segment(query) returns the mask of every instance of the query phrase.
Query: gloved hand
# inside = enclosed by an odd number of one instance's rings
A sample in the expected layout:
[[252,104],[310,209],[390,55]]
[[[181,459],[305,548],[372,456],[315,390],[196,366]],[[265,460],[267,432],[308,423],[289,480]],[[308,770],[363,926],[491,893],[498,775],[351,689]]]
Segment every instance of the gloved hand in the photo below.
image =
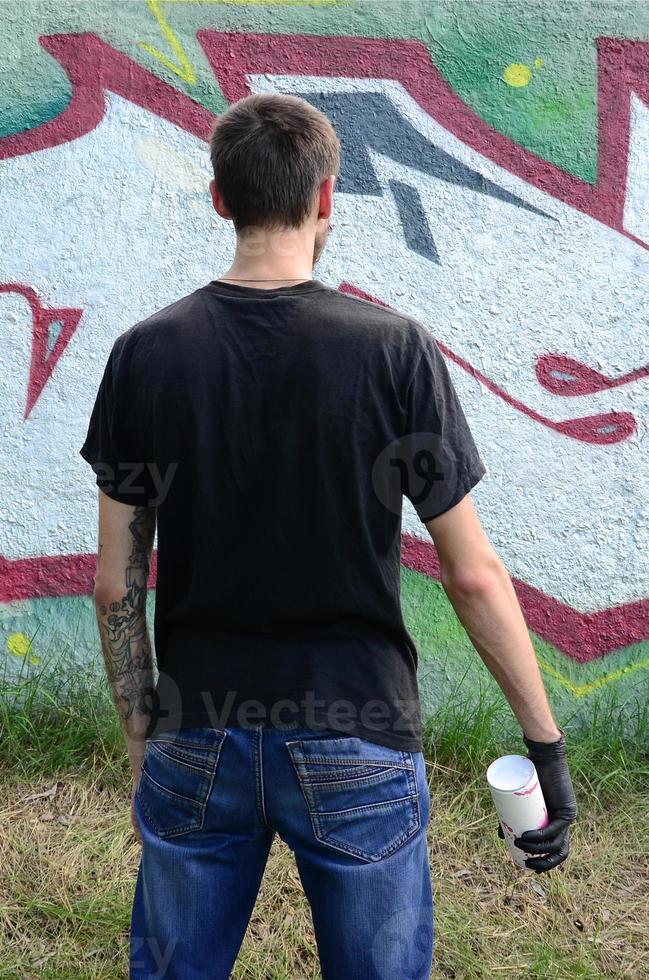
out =
[[[569,852],[569,825],[577,818],[578,810],[567,761],[565,738],[563,732],[557,741],[548,743],[529,740],[524,734],[523,739],[528,750],[528,758],[534,763],[548,811],[549,824],[543,829],[526,831],[514,840],[515,846],[533,855],[545,855],[527,859],[525,863],[528,868],[539,873],[550,870],[565,860]],[[499,824],[498,831],[500,838],[505,837]]]

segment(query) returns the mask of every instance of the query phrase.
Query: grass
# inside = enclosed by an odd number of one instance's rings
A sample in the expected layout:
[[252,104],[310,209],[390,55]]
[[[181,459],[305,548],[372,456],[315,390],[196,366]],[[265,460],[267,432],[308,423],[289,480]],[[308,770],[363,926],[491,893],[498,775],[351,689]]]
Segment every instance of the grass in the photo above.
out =
[[[464,690],[462,683],[426,723],[425,746],[431,796],[429,839],[436,912],[435,978],[557,978],[642,977],[649,954],[646,915],[649,888],[649,814],[647,804],[646,714],[639,710],[636,731],[618,725],[613,706],[570,740],[571,766],[580,806],[570,862],[548,875],[521,874],[513,868],[496,833],[496,820],[483,775],[489,761],[503,752],[524,750],[503,700],[487,693]],[[0,978],[115,979],[126,975],[129,916],[139,851],[131,830],[129,811],[130,773],[119,726],[103,677],[78,669],[71,675],[53,667],[0,678],[0,908]],[[235,980],[314,980],[319,976],[316,947],[307,903],[288,847],[276,838],[254,912],[233,976]]]

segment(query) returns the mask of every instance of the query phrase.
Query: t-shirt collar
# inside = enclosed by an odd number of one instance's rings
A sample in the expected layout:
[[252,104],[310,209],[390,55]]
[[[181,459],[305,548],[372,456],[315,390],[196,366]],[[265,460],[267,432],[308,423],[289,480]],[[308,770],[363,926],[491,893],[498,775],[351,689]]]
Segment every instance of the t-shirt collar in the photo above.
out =
[[261,299],[271,296],[298,295],[326,288],[325,284],[314,278],[288,286],[282,286],[267,288],[258,288],[245,283],[213,280],[205,287],[224,295],[235,295],[255,297]]

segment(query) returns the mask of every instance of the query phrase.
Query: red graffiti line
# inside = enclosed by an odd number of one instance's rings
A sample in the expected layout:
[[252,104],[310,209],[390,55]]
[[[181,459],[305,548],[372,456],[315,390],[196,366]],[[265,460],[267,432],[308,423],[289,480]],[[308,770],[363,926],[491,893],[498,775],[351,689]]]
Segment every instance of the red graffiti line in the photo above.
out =
[[[529,584],[513,578],[513,583],[525,615],[528,626],[540,636],[579,662],[588,662],[610,651],[643,640],[649,633],[649,601],[642,600],[593,613],[582,613],[547,595]],[[433,544],[408,535],[403,535],[401,559],[405,566],[440,580],[440,571],[437,555]],[[385,307],[389,305],[349,283],[343,281],[339,290]],[[496,387],[453,353],[449,348],[437,341],[442,352],[489,386],[492,391]]]
[[[16,292],[23,296],[30,305],[32,317],[32,333],[31,360],[24,417],[26,419],[51,375],[57,363],[75,332],[83,313],[82,309],[72,308],[46,308],[41,302],[35,290],[28,286],[16,283],[0,283],[0,293]],[[50,331],[58,322],[60,329],[54,343],[48,353]]]
[[[93,593],[96,568],[96,555],[87,553],[49,556],[12,560],[0,556],[0,603],[57,596],[85,596]],[[152,554],[148,584],[149,588],[155,589],[157,577],[157,549]]]
[[543,192],[615,230],[647,249],[649,245],[625,230],[623,224],[630,132],[630,109],[632,93],[649,104],[649,42],[602,37],[597,39],[598,75],[598,176],[594,185],[572,175],[512,141],[476,115],[451,88],[433,64],[428,50],[422,42],[345,37],[293,36],[230,33],[201,28],[196,35],[229,102],[249,94],[249,74],[280,74],[352,78],[378,78],[398,81],[429,116],[471,148]]
[[584,442],[601,445],[618,443],[628,438],[636,432],[636,419],[631,413],[614,411],[572,419],[556,421],[542,415],[501,388],[476,368],[457,354],[445,344],[438,340],[437,345],[447,357],[476,379],[506,403],[535,421],[560,434]]
[[[0,161],[69,142],[90,133],[102,120],[106,109],[104,90],[111,91],[184,129],[198,138],[207,139],[216,116],[209,111],[108,45],[93,33],[40,36],[39,43],[64,67],[72,86],[72,94],[69,104],[58,116],[31,129],[0,138]],[[33,328],[32,356],[25,412],[25,419],[29,414],[75,330],[83,311],[75,309],[45,310],[31,287],[15,283],[0,287],[4,291],[16,291],[25,296],[32,308]],[[46,354],[50,327],[57,320],[61,320],[62,328],[51,353]]]
[[211,112],[107,44],[96,33],[84,33],[40,36],[39,41],[43,48],[59,62],[66,72],[72,85],[72,95],[69,103],[59,115],[31,129],[0,138],[0,160],[56,146],[83,136],[92,131],[102,120],[106,110],[104,90],[111,91],[184,129],[198,138],[207,139],[215,118]]
[[[614,650],[640,642],[649,636],[649,601],[644,599],[590,613],[583,613],[544,593],[535,587],[516,578],[511,578],[523,611],[528,627],[544,640],[563,652],[579,663],[588,663]],[[436,550],[432,542],[404,533],[402,537],[401,560],[404,566],[440,581],[439,561]]]
[[[102,121],[106,108],[104,90],[111,91],[182,128],[200,139],[207,140],[215,118],[211,112],[108,45],[93,33],[46,35],[39,38],[41,44],[63,67],[71,82],[72,94],[69,104],[58,116],[29,130],[0,138],[0,160],[10,158],[63,144],[90,133]],[[55,596],[87,595],[92,593],[96,563],[95,554],[70,554],[66,555],[47,555],[14,560],[0,556],[0,602]],[[25,296],[31,306],[34,326],[34,340],[26,413],[28,414],[77,326],[83,311],[75,309],[45,310],[32,287],[7,282],[2,288],[4,292],[15,291]],[[48,331],[55,317],[62,321],[62,329],[50,354],[46,358]],[[149,586],[156,588],[157,553],[153,552]]]
[[536,376],[540,384],[553,394],[569,397],[594,394],[631,383],[649,376],[649,363],[617,377],[610,377],[570,357],[554,354],[545,354],[538,358],[535,367]]
[[[229,99],[246,94],[245,71],[319,74],[371,78],[375,70],[401,81],[426,110],[463,141],[561,200],[607,223],[613,222],[614,189],[622,172],[615,172],[616,150],[607,156],[606,177],[592,187],[534,156],[485,125],[454,95],[431,63],[427,50],[417,42],[389,42],[350,38],[282,38],[275,35],[232,35],[207,31],[198,34]],[[72,82],[72,99],[61,115],[26,132],[0,138],[0,159],[57,145],[87,134],[102,120],[105,109],[105,88],[206,140],[215,117],[209,111],[106,44],[94,33],[42,36],[40,44],[60,62]],[[649,601],[643,600],[592,613],[581,613],[523,582],[514,582],[529,625],[538,635],[581,663],[649,637]],[[74,554],[12,560],[0,557],[0,602],[38,597],[84,595],[92,593],[96,556]],[[405,534],[402,538],[402,562],[408,567],[439,579],[439,566],[433,544]],[[600,116],[603,102],[622,93],[628,102],[628,88],[614,89],[610,71],[601,87]],[[621,42],[623,49],[615,54],[621,67],[627,46],[641,42]],[[154,588],[157,553],[153,553],[150,587]],[[633,57],[646,59],[647,43]]]
[[[446,356],[509,405],[539,423],[563,435],[581,441],[600,445],[617,443],[631,436],[636,430],[636,422],[634,416],[625,412],[612,412],[561,421],[555,421],[542,415],[507,392],[441,341],[437,340],[437,345]],[[343,282],[339,287],[340,291],[348,293],[383,306],[387,304],[349,283]]]
[[[31,129],[0,138],[0,160],[50,148],[86,135],[100,123],[105,113],[104,89],[112,91],[183,128],[199,138],[206,139],[215,117],[207,110],[106,44],[96,35],[89,33],[40,36],[39,42],[66,70],[72,84],[72,94],[69,104],[57,117]],[[35,291],[30,287],[19,284],[6,284],[0,290],[21,292],[32,307],[33,333],[30,372],[24,417],[27,418],[76,329],[83,311],[75,309],[47,310],[42,307]],[[57,320],[61,320],[62,328],[50,354],[47,350],[50,328]]]

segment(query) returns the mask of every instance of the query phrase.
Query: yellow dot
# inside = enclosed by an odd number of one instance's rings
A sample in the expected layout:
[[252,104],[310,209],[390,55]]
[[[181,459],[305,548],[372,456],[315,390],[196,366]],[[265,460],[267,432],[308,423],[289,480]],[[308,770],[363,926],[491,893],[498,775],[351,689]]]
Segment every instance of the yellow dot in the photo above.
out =
[[544,65],[543,59],[539,57],[537,57],[534,62],[535,67],[538,69],[542,68]]
[[503,73],[503,78],[507,84],[513,87],[523,87],[527,85],[531,79],[532,75],[531,69],[527,65],[518,63],[512,63],[507,66]]
[[30,655],[28,659],[29,663],[33,665],[39,665],[41,662],[41,658],[38,656],[34,655]]
[[13,633],[7,638],[6,645],[7,651],[16,656],[25,656],[31,651],[31,640],[23,633]]

